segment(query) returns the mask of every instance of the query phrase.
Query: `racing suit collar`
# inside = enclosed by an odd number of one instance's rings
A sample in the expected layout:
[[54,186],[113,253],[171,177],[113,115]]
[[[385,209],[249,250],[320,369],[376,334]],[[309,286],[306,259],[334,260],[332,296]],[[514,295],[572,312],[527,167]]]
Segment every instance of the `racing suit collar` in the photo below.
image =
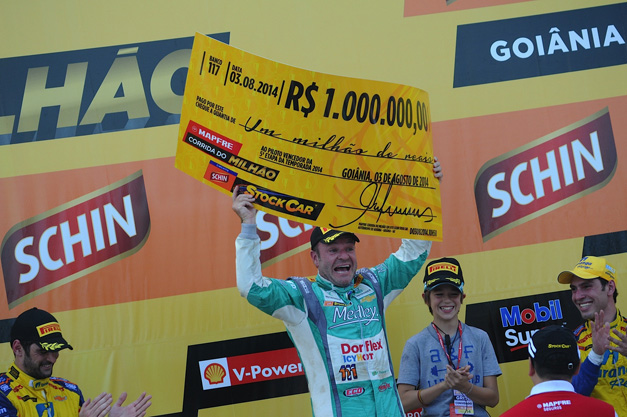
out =
[[348,286],[344,287],[340,287],[333,284],[332,282],[318,274],[316,278],[316,281],[321,288],[325,290],[332,290],[339,294],[345,294],[349,292],[354,290],[354,289],[363,279],[360,274],[356,275]]
[[17,381],[22,385],[30,387],[36,390],[43,390],[49,383],[49,378],[41,379],[35,379],[30,376],[21,370],[13,363],[10,368],[8,373]]
[[[615,319],[611,322],[610,323],[610,329],[612,329],[616,328],[619,324],[623,322],[623,319],[619,309],[616,306],[616,315]],[[585,327],[589,330],[591,331],[591,320],[587,320],[585,323]]]

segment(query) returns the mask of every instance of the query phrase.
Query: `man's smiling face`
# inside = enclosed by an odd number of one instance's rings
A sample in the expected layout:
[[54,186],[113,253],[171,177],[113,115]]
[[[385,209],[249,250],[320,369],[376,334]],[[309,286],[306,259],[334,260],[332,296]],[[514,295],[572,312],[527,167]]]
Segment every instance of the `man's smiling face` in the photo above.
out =
[[574,276],[570,284],[572,300],[575,305],[579,310],[583,319],[587,320],[594,319],[594,314],[602,310],[607,311],[608,304],[613,303],[613,296],[614,282],[608,282],[603,286],[600,278],[594,279],[584,279]]
[[341,236],[333,241],[330,245],[322,242],[318,243],[315,249],[310,252],[311,257],[320,275],[339,287],[345,287],[351,284],[357,268],[357,262],[355,248],[355,242],[353,236]]

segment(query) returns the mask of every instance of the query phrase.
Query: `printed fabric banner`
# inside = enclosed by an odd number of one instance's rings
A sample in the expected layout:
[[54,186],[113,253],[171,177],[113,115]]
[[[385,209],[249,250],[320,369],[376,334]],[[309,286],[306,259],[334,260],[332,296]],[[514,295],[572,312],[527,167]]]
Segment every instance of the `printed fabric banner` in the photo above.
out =
[[391,237],[442,240],[442,216],[439,183],[432,174],[433,152],[428,94],[420,89],[403,85],[323,74],[285,65],[256,56],[197,33],[194,41],[184,95],[175,164],[178,169],[224,193],[231,194],[234,187],[255,196],[258,209],[296,221],[361,233]]

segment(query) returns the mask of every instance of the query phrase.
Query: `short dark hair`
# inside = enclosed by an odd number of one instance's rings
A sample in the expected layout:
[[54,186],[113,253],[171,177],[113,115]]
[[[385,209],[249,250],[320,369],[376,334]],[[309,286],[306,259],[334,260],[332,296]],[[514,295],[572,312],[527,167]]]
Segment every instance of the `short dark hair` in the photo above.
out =
[[574,377],[575,373],[575,369],[570,369],[559,372],[561,373],[556,373],[538,365],[532,358],[531,360],[533,365],[536,373],[541,378],[549,380],[563,380],[570,381]]
[[23,341],[19,339],[13,339],[11,343],[12,345],[14,341],[17,340],[21,343],[20,344],[24,350],[26,356],[30,358],[30,347],[33,345],[38,345],[38,343],[33,341]]

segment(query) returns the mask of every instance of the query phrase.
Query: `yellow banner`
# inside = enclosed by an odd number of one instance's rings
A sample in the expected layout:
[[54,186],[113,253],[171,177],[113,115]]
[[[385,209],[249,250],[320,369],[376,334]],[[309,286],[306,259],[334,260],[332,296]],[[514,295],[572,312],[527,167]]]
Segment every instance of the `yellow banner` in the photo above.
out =
[[257,208],[276,215],[305,223],[382,236],[442,240],[442,221],[439,184],[432,174],[433,153],[428,94],[420,89],[397,84],[322,74],[281,64],[248,53],[200,34],[196,33],[186,83],[176,156],[176,168],[229,195],[236,186],[255,196]]

